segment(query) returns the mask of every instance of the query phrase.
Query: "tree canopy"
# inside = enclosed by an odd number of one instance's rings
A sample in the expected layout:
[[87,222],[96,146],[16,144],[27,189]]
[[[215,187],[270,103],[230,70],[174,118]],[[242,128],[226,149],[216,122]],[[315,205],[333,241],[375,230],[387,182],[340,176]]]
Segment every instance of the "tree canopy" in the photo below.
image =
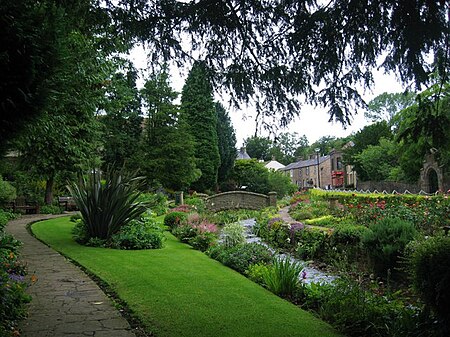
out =
[[437,71],[444,80],[448,80],[449,30],[448,7],[443,0],[370,1],[366,0],[331,0],[326,2],[314,0],[269,0],[265,1],[253,0],[212,0],[178,1],[173,0],[105,1],[3,0],[0,5],[0,23],[3,28],[0,33],[0,66],[2,77],[0,88],[1,129],[2,144],[25,116],[36,114],[40,110],[35,108],[42,98],[40,94],[46,90],[45,81],[52,72],[54,64],[66,61],[55,56],[58,47],[57,38],[74,29],[98,38],[98,47],[110,52],[117,51],[138,41],[144,42],[149,50],[151,66],[170,60],[182,65],[202,58],[213,86],[227,91],[232,102],[236,105],[253,102],[260,121],[276,115],[283,126],[300,112],[300,99],[326,106],[331,120],[349,123],[356,107],[364,104],[356,88],[373,84],[372,70],[379,67],[387,71],[395,72],[404,83],[414,82],[417,87],[428,82],[430,73]]

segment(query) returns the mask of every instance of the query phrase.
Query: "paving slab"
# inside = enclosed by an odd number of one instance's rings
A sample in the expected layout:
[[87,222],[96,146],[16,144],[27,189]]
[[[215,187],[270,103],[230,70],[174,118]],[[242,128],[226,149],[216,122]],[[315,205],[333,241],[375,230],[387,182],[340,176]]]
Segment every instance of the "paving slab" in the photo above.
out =
[[65,258],[29,234],[25,226],[31,222],[57,217],[52,215],[25,215],[20,218],[9,222],[5,230],[23,243],[21,250],[21,260],[27,264],[29,273],[37,275],[37,281],[26,290],[32,296],[32,300],[28,307],[28,318],[20,323],[21,337],[99,336],[120,337],[136,337],[126,319],[122,317],[111,301],[98,286],[95,282],[90,279],[84,272]]

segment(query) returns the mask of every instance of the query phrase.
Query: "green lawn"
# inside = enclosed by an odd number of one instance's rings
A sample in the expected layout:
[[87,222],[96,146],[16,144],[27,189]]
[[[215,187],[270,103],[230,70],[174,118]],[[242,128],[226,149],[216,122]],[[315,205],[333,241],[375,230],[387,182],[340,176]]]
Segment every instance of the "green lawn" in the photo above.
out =
[[71,229],[73,225],[68,218],[58,218],[37,223],[32,226],[33,232],[37,237],[76,261],[108,283],[118,295],[143,322],[152,331],[158,336],[271,336],[315,336],[340,336],[330,326],[288,302],[281,299],[232,270],[209,258],[204,254],[178,241],[168,232],[164,249],[157,250],[125,251],[109,249],[85,247],[77,244],[71,237]]

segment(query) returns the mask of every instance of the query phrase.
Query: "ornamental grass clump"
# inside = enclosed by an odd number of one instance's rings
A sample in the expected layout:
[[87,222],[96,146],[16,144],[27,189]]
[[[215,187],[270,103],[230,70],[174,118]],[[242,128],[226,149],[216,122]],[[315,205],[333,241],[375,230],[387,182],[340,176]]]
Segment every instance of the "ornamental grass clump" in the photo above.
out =
[[120,172],[112,170],[106,174],[102,182],[99,171],[93,170],[89,177],[80,179],[80,184],[73,183],[67,187],[69,191],[74,199],[81,214],[85,229],[89,238],[96,238],[102,240],[108,240],[124,226],[134,219],[138,219],[146,210],[146,206],[144,204],[137,202],[139,195],[139,187],[142,185],[143,177],[124,176]]
[[293,261],[288,258],[275,258],[272,265],[264,272],[263,276],[264,282],[268,289],[275,294],[279,296],[289,298],[293,297],[296,290],[300,283],[300,276],[305,266],[301,263]]
[[223,245],[227,248],[233,247],[237,245],[242,244],[245,242],[245,229],[240,223],[236,222],[236,223],[227,224],[223,229],[222,231]]

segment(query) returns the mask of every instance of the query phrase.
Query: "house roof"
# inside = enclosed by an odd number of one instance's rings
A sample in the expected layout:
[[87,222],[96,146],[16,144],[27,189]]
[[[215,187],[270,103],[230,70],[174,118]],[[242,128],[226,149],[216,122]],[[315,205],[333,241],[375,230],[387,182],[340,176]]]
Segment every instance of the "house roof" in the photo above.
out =
[[[286,171],[293,169],[298,169],[300,168],[313,166],[317,165],[317,159],[315,158],[313,159],[303,160],[288,164],[288,165],[281,169],[281,170]],[[326,161],[329,157],[329,155],[325,156],[321,156],[319,159],[319,162],[320,164]]]
[[247,148],[243,147],[238,151],[236,159],[238,160],[247,159],[251,159],[251,157],[247,154],[246,149]]
[[265,167],[269,169],[272,169],[277,170],[281,169],[285,167],[286,166],[282,164],[275,160],[272,160],[265,164]]

